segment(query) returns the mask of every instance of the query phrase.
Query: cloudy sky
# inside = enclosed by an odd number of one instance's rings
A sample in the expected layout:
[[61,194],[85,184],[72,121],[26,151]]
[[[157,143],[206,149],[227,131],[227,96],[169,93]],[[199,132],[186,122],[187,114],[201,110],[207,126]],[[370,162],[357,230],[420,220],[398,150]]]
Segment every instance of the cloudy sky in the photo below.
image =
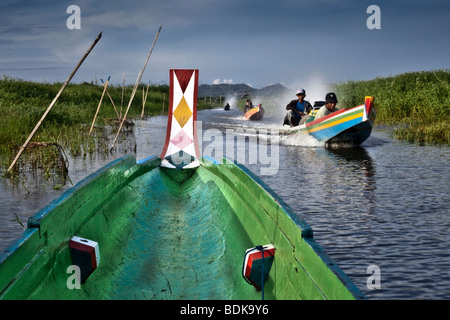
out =
[[[124,72],[127,84],[133,84],[144,63],[159,26],[163,26],[141,82],[168,83],[169,68],[198,68],[200,72],[200,83],[245,83],[258,88],[274,83],[294,84],[307,87],[311,79],[318,78],[329,81],[364,80],[411,71],[450,68],[450,2],[446,0],[397,1],[391,0],[344,0],[340,1],[324,0],[138,0],[34,0],[0,0],[0,74],[32,81],[64,82],[72,70],[99,33],[103,31],[102,38],[81,67],[72,82],[90,81],[111,76],[112,83],[121,84]],[[373,14],[365,12],[371,4],[380,7],[380,29],[369,29],[366,24]],[[74,17],[66,10],[71,4],[80,7],[80,29],[69,29],[66,21]]]

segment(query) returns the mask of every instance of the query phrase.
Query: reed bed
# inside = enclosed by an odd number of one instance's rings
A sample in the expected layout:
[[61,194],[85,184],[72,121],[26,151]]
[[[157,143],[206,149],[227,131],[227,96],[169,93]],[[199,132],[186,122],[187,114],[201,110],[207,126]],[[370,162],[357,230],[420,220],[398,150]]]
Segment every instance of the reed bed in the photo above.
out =
[[[115,110],[109,96],[105,95],[95,121],[93,133],[89,136],[89,130],[95,114],[104,89],[102,84],[85,82],[80,84],[69,84],[54,107],[46,117],[32,141],[37,142],[54,143],[62,147],[65,151],[73,156],[81,156],[101,150],[108,153],[108,141],[105,141],[105,127],[109,127],[117,131],[119,120],[117,115],[124,117],[124,115],[134,86],[121,86],[108,85],[108,92],[115,105]],[[0,81],[0,169],[10,164],[18,149],[24,142],[42,115],[61,87],[62,83],[36,83],[4,76]],[[141,84],[131,106],[127,117],[130,121],[124,125],[132,125],[131,121],[155,115],[167,114],[169,87],[165,85],[150,85],[147,92],[147,84]],[[213,107],[210,105],[199,101],[199,109]],[[143,90],[148,94],[142,95]],[[122,104],[122,91],[124,92]]]
[[389,77],[365,81],[350,81],[333,85],[333,89],[339,98],[339,105],[344,106],[355,106],[363,103],[364,96],[370,95],[375,97],[375,105],[377,112],[376,124],[383,124],[395,127],[394,135],[398,138],[412,142],[440,144],[450,145],[450,70],[436,70],[432,71],[412,72]]

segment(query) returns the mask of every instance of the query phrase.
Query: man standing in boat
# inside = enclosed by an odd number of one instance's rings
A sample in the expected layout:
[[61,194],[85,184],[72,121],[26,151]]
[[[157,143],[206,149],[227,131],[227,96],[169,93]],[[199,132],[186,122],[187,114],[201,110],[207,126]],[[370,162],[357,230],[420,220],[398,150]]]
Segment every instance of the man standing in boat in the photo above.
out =
[[320,118],[330,114],[338,110],[336,106],[338,102],[336,95],[332,92],[326,94],[325,101],[325,105],[321,107],[315,116],[314,120],[316,120]]
[[291,127],[299,125],[303,117],[309,113],[312,109],[311,105],[308,101],[304,100],[306,93],[304,89],[299,89],[296,94],[298,98],[293,100],[286,106],[287,113],[284,119],[283,125],[290,125]]

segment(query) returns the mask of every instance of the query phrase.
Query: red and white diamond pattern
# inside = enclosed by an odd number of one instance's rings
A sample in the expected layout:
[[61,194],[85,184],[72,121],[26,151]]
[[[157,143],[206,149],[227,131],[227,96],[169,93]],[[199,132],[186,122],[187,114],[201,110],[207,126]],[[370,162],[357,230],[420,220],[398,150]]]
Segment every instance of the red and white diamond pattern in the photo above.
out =
[[[198,75],[197,77],[198,70],[171,70],[172,84],[171,90],[173,95],[172,108],[168,109],[173,111],[169,115],[168,124],[170,127],[169,138],[166,142],[167,150],[160,156],[163,160],[160,166],[176,168],[170,163],[165,158],[178,153],[181,151],[190,155],[194,156],[195,160],[182,168],[198,167],[199,163],[197,158],[196,143],[194,133],[194,112],[196,112],[196,95],[194,94],[197,84]],[[191,74],[189,79],[189,72]]]

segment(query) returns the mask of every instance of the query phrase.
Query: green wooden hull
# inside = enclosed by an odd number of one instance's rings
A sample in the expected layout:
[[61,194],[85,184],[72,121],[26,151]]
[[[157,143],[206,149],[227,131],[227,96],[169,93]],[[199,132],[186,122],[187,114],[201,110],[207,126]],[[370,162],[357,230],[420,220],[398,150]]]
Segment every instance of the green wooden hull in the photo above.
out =
[[[174,170],[160,167],[161,159],[155,156],[137,164],[134,157],[128,156],[112,163],[80,182],[31,218],[26,231],[10,248],[0,254],[0,299],[261,299],[261,293],[242,279],[242,261],[246,248],[272,243],[276,250],[274,262],[264,289],[265,299],[355,299],[364,298],[361,292],[326,255],[313,239],[312,229],[298,217],[257,178],[244,168],[234,164],[219,164],[205,161],[195,169]],[[75,235],[96,241],[99,245],[101,259],[98,267],[79,289],[70,289],[67,282],[71,274],[66,270],[72,263],[67,242]]]
[[[201,160],[196,135],[196,111],[198,70],[170,70],[169,112],[166,141],[161,155],[138,162],[131,156],[116,160],[83,180],[29,219],[27,231],[9,248],[0,254],[0,299],[258,299],[264,294],[265,299],[348,299],[363,298],[362,294],[346,276],[323,252],[313,239],[312,229],[296,215],[256,177],[244,167],[232,163]],[[273,245],[276,253],[269,258],[272,263],[263,291],[259,291],[245,280],[242,274],[246,249],[267,244]],[[98,243],[100,261],[90,257],[81,261],[72,255],[70,247],[75,236]],[[85,281],[74,281],[75,265],[84,271],[95,269]],[[76,251],[85,258],[87,254]]]

